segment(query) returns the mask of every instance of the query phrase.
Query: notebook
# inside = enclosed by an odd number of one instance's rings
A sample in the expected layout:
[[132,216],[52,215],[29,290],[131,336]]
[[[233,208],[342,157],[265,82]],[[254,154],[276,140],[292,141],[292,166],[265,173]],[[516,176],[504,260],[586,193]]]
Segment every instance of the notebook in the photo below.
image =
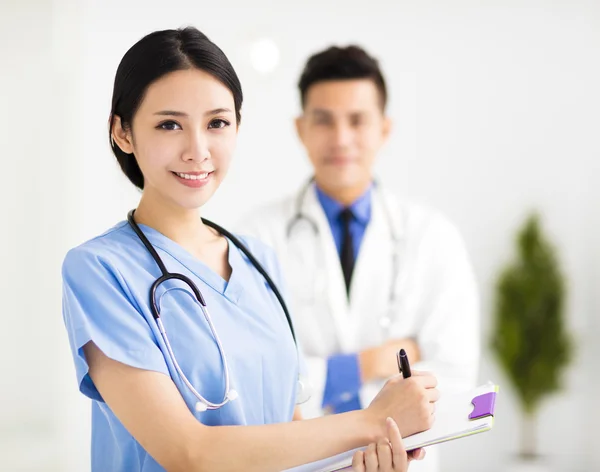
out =
[[[443,395],[436,404],[436,419],[432,429],[404,438],[403,442],[407,451],[429,446],[488,431],[493,427],[495,408],[495,403],[498,390],[498,386],[490,382],[477,388],[461,394]],[[353,454],[365,447],[361,447],[326,459],[287,470],[287,472],[327,472],[350,471]]]

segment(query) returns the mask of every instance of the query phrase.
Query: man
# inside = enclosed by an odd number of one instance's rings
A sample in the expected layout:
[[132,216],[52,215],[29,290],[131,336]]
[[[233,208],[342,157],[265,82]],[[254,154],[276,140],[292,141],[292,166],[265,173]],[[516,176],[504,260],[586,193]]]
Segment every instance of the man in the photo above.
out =
[[[345,48],[331,47],[313,56],[308,60],[299,82],[302,112],[296,121],[297,132],[313,167],[315,177],[292,196],[254,212],[241,228],[241,232],[253,234],[272,246],[278,255],[288,285],[286,290],[299,340],[305,354],[309,376],[315,389],[311,400],[301,409],[306,417],[343,412],[367,406],[386,379],[399,373],[395,355],[401,347],[406,350],[414,370],[430,370],[437,376],[442,393],[468,389],[475,385],[479,355],[479,301],[473,273],[460,233],[448,220],[434,210],[398,200],[386,192],[374,179],[373,165],[392,128],[386,114],[387,95],[385,81],[376,60],[359,47],[351,46]],[[435,454],[428,454],[427,460],[414,466],[414,470],[435,470]]]

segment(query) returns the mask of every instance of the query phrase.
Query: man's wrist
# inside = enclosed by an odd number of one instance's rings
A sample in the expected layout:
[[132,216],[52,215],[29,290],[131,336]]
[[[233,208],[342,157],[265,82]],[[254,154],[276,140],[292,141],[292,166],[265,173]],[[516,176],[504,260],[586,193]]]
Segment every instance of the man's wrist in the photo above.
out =
[[373,369],[373,367],[375,364],[374,358],[376,357],[376,348],[371,348],[359,352],[358,357],[359,368],[362,384],[372,381],[375,376]]
[[421,360],[420,351],[419,347],[415,339],[411,338],[406,338],[404,341],[406,347],[404,347],[408,354],[409,359],[411,363],[416,363]]

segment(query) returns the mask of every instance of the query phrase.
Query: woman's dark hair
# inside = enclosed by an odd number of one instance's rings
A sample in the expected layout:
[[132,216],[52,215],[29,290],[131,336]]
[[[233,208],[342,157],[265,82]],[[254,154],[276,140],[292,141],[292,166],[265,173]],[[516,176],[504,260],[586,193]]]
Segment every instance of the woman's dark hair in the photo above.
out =
[[311,56],[306,63],[298,84],[302,106],[305,107],[306,96],[310,87],[319,82],[335,80],[369,79],[375,84],[379,92],[381,107],[385,111],[387,100],[387,91],[385,81],[377,60],[360,47],[355,45],[344,47],[332,46]]
[[240,82],[236,73],[228,59],[221,49],[196,28],[188,27],[181,29],[157,31],[144,37],[129,49],[120,62],[115,77],[109,126],[109,138],[111,147],[122,170],[132,183],[140,189],[144,188],[144,179],[134,155],[125,153],[112,141],[112,128],[115,115],[119,116],[124,129],[130,128],[133,118],[139,107],[149,86],[165,75],[175,71],[196,68],[209,73],[226,86],[233,94],[237,124],[241,119],[241,110],[243,95]]

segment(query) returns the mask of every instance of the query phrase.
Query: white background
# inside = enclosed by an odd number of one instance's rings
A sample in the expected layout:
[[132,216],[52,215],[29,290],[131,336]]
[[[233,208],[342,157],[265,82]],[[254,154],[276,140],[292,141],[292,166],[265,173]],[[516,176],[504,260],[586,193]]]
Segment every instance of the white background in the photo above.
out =
[[[309,166],[294,134],[293,119],[299,110],[296,81],[308,55],[331,44],[360,43],[379,58],[388,81],[394,133],[377,167],[389,189],[440,208],[460,226],[474,263],[483,296],[482,339],[485,348],[479,380],[493,379],[503,385],[495,429],[490,433],[443,446],[443,471],[505,471],[518,447],[519,412],[509,384],[495,366],[487,348],[490,333],[494,283],[499,269],[511,256],[514,233],[530,209],[540,210],[545,228],[557,247],[568,282],[567,322],[577,344],[577,356],[565,378],[565,390],[545,403],[539,423],[539,445],[555,471],[600,471],[600,459],[595,432],[600,416],[597,400],[600,386],[595,359],[599,357],[600,195],[600,3],[592,1],[394,1],[388,0],[279,2],[232,0],[225,2],[178,1],[2,0],[0,4],[0,132],[2,229],[0,236],[2,310],[0,336],[0,471],[84,471],[89,469],[89,404],[78,392],[60,310],[60,265],[67,249],[102,231],[124,217],[139,195],[120,173],[107,145],[107,122],[114,74],[120,58],[135,41],[152,30],[194,25],[207,34],[228,54],[243,83],[245,99],[238,149],[230,175],[204,214],[229,225],[253,206],[282,195],[308,178]],[[263,76],[250,66],[250,44],[264,36],[275,41],[281,60],[273,72]]]

